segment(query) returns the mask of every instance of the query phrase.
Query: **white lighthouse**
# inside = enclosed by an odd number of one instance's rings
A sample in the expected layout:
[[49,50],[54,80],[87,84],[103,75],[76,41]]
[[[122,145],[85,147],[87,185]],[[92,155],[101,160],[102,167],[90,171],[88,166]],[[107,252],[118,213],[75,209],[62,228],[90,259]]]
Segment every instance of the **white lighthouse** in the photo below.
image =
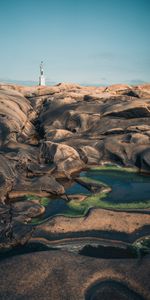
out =
[[41,61],[40,67],[40,71],[39,84],[41,86],[45,86],[45,80],[43,66],[43,61]]

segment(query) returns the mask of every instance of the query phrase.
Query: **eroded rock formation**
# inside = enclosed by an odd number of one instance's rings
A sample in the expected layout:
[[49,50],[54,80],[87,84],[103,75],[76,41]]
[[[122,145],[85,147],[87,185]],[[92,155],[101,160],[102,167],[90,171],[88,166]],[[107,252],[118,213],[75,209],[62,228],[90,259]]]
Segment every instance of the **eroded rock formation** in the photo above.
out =
[[[73,192],[67,193],[69,187],[75,182],[79,185],[88,186],[89,191],[97,194],[103,191],[108,192],[112,189],[96,183],[83,183],[78,177],[80,172],[91,166],[110,164],[127,167],[136,167],[139,172],[150,174],[150,85],[135,86],[121,85],[115,85],[107,87],[83,87],[79,85],[62,83],[51,87],[28,87],[0,84],[0,246],[2,258],[4,258],[4,251],[9,250],[9,254],[17,247],[28,247],[28,245],[41,245],[47,250],[51,247],[59,249],[70,249],[78,253],[77,249],[81,247],[84,238],[95,238],[102,248],[104,244],[104,240],[110,243],[110,247],[117,247],[119,242],[125,250],[138,239],[148,234],[150,226],[150,216],[149,209],[145,209],[129,211],[118,211],[103,209],[93,209],[92,203],[87,215],[71,219],[67,210],[68,216],[57,216],[48,218],[46,206],[48,199],[54,199],[50,209],[59,214],[55,204],[55,197],[62,209],[66,209],[65,203],[69,203],[73,198],[77,203],[77,212],[79,203],[86,201],[87,195],[80,192],[75,196]],[[65,280],[59,268],[65,268],[65,277],[70,278],[70,263],[77,274],[72,279],[75,283],[75,288],[68,279],[67,285],[62,283],[59,290],[52,284],[53,292],[49,290],[43,298],[45,287],[43,283],[45,279],[42,274],[41,283],[34,278],[32,283],[38,282],[38,294],[41,285],[41,299],[90,299],[91,291],[97,296],[106,294],[105,285],[98,285],[98,292],[92,290],[92,286],[98,281],[105,279],[114,290],[116,285],[111,285],[110,280],[123,281],[123,285],[119,286],[123,299],[127,299],[127,292],[134,299],[142,299],[142,295],[148,300],[149,288],[144,286],[148,281],[147,257],[139,266],[138,261],[127,262],[127,268],[124,262],[120,261],[118,265],[119,276],[116,270],[116,264],[114,260],[107,262],[102,260],[98,262],[83,258],[76,254],[74,257],[61,251],[61,255],[44,253],[36,254],[42,272],[46,270],[49,281]],[[15,292],[11,290],[10,280],[14,264],[19,262],[12,261],[11,268],[11,261],[6,263],[10,269],[10,273],[3,271],[4,279],[9,278],[8,284],[1,286],[0,296],[6,299],[21,299],[36,297],[36,289],[30,290],[30,284],[25,280],[26,293],[20,284],[20,289],[15,286]],[[31,263],[32,269],[36,274],[36,269],[32,264],[33,256],[30,254],[24,258],[22,264],[26,274],[31,272],[25,266],[26,260]],[[52,271],[47,271],[46,264],[53,261]],[[84,265],[79,278],[77,273],[80,263]],[[36,218],[43,215],[46,217],[39,224]],[[138,268],[138,286],[136,280],[136,273],[133,268]],[[40,263],[44,256],[44,268]],[[144,281],[142,282],[142,271],[144,275]],[[64,287],[63,297],[61,291]],[[6,265],[3,261],[2,268]],[[83,246],[89,246],[85,242]]]

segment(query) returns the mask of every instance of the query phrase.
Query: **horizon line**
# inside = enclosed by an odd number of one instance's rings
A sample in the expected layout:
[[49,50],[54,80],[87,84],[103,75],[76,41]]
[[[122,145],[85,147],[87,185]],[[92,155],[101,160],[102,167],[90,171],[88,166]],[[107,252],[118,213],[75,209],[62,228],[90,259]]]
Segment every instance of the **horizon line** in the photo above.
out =
[[[132,85],[149,84],[150,82],[150,81],[140,80],[141,79],[136,79],[120,82],[119,81],[116,83],[112,82],[108,82],[102,83],[99,81],[100,82],[95,82],[93,83],[87,82],[65,81],[53,81],[49,79],[47,80],[46,81],[47,85],[56,85],[60,83],[64,83],[77,84],[83,86],[102,86],[115,85],[119,84],[119,85],[123,84]],[[0,78],[0,84],[12,84],[23,85],[27,86],[27,83],[29,83],[29,85],[35,83],[35,85],[39,85],[38,82],[38,80],[24,80],[12,79],[8,79]]]

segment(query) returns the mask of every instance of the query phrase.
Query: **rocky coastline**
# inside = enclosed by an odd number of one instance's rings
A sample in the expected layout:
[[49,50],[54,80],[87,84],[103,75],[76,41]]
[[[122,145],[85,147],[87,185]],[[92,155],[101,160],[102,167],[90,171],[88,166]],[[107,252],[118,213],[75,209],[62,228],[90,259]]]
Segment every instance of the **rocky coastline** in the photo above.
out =
[[[114,85],[106,87],[85,87],[75,84],[63,83],[53,86],[40,86],[28,87],[0,83],[0,90],[0,265],[0,276],[2,280],[0,284],[0,299],[48,299],[59,300],[100,299],[110,299],[109,289],[113,300],[141,299],[150,300],[150,289],[149,281],[150,269],[150,164],[150,84],[136,86],[122,85]],[[111,196],[119,201],[111,202]],[[12,272],[16,269],[15,276]]]

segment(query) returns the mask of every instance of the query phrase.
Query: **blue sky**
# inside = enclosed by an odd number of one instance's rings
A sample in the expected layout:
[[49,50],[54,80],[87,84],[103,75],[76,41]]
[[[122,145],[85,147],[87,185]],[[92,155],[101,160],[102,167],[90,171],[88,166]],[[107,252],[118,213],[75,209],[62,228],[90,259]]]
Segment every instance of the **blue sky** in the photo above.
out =
[[94,84],[98,83],[105,84],[140,81],[150,82],[150,0],[59,0],[1,0],[0,11],[0,79],[31,80],[37,80],[39,73],[39,65],[41,60],[44,60],[45,68],[45,75],[49,81],[58,82],[62,81]]

